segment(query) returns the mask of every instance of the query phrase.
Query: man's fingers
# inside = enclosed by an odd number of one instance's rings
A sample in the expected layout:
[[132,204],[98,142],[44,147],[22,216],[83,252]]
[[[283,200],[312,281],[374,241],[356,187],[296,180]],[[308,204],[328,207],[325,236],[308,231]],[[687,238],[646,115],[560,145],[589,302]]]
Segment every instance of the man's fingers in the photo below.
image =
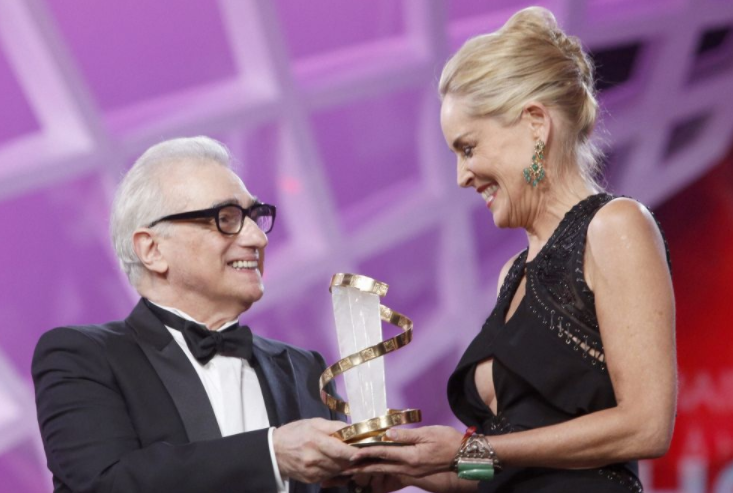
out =
[[333,437],[325,437],[319,444],[321,452],[330,459],[343,462],[350,462],[357,451],[354,447],[348,445]]
[[322,432],[328,434],[334,433],[348,425],[347,423],[340,421],[332,420],[328,420],[321,418],[314,418],[310,420],[313,427]]
[[276,429],[273,435],[273,444],[281,473],[293,478],[309,483],[315,483],[337,475],[349,464],[355,450],[334,437],[330,436],[332,432],[343,427],[344,423],[330,421],[318,418],[314,418],[290,423]]

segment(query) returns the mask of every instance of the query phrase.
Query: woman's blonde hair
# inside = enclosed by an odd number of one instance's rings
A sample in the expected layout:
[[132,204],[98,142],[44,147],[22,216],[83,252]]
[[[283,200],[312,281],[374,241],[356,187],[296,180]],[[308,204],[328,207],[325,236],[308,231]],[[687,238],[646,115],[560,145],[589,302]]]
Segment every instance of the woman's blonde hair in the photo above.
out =
[[508,125],[519,120],[524,103],[534,100],[558,111],[562,120],[556,150],[559,163],[577,163],[582,177],[591,187],[602,189],[597,180],[601,151],[591,138],[598,116],[599,108],[595,93],[593,65],[577,38],[565,34],[558,26],[554,15],[545,8],[531,7],[515,13],[497,32],[475,37],[467,41],[445,66],[441,76],[439,88],[441,99],[448,95],[460,96],[474,116],[495,116]]

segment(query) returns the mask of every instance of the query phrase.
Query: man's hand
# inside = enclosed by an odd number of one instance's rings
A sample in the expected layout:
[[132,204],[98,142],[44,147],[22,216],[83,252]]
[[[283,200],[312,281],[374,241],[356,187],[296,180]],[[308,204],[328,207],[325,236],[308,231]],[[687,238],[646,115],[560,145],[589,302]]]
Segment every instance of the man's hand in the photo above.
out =
[[337,475],[344,469],[350,465],[350,459],[357,452],[354,448],[345,444],[331,434],[346,426],[344,422],[326,420],[321,418],[313,418],[290,423],[274,430],[273,435],[273,446],[280,473],[284,477],[307,483],[317,483]]

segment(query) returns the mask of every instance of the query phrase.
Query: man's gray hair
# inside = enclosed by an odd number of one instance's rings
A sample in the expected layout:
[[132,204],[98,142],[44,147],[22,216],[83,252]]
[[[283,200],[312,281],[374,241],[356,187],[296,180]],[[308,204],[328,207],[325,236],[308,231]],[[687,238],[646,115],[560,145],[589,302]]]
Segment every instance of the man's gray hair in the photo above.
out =
[[[165,171],[181,164],[216,164],[231,168],[231,155],[224,144],[205,136],[178,138],[162,142],[151,147],[140,156],[124,177],[116,192],[111,210],[110,231],[115,251],[122,268],[132,285],[136,287],[144,271],[144,267],[135,252],[133,244],[133,233],[139,228],[144,227],[163,216],[181,211],[170,210],[176,204],[171,204],[165,192]],[[158,227],[166,228],[166,224],[162,224]]]

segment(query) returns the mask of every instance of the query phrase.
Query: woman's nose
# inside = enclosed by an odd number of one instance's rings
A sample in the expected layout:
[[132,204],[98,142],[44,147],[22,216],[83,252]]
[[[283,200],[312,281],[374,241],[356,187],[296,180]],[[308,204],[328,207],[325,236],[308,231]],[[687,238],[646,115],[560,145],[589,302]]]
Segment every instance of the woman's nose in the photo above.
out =
[[471,186],[473,175],[468,169],[468,167],[463,162],[459,160],[457,167],[457,183],[459,187],[465,188]]

